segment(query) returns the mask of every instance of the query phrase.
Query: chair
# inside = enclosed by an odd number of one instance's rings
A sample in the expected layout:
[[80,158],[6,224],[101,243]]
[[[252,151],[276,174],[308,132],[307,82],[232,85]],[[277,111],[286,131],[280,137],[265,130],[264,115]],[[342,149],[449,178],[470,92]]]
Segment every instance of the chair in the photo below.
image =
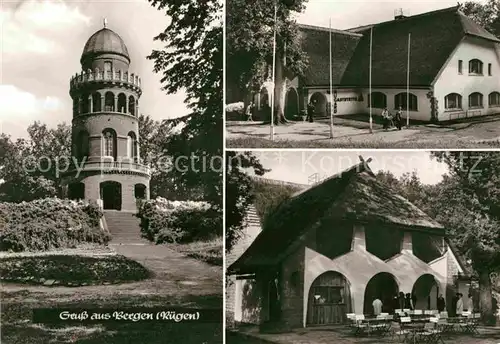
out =
[[435,320],[427,323],[425,323],[423,330],[418,333],[419,338],[423,340],[424,342],[429,343],[436,343],[440,341],[444,344],[444,342],[442,338],[441,337],[442,330],[438,328],[436,328],[437,318],[431,318]]
[[421,310],[414,310],[414,315],[423,315],[423,311]]
[[424,310],[424,315],[433,315],[433,311],[429,310]]
[[[405,342],[409,339],[408,338],[411,333],[410,331],[404,328],[403,323],[396,322],[392,322],[391,325],[391,334],[392,332],[391,340],[394,340],[394,337],[397,336],[399,341],[401,342]],[[408,322],[412,322],[410,318]]]
[[365,333],[369,328],[367,323],[363,323],[364,320],[365,322],[365,316],[363,315],[355,315],[355,326],[354,335],[360,335]]
[[439,317],[445,319],[449,318],[448,317],[448,312],[444,311],[440,313],[439,312]]
[[447,319],[441,318],[437,320],[437,326],[442,332],[443,333],[448,333],[453,331],[454,325],[455,324],[449,323],[448,323]]

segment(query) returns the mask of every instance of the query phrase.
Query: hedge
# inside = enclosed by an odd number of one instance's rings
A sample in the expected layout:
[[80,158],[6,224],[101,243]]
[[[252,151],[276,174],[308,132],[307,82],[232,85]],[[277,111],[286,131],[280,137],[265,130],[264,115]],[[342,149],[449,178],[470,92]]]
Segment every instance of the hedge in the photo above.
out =
[[90,242],[104,244],[112,238],[100,228],[100,220],[103,215],[97,204],[84,201],[63,200],[55,198],[48,198],[20,203],[0,203],[0,251],[43,251],[58,248],[72,248],[81,243],[86,243]]
[[205,202],[183,201],[169,201],[160,197],[153,200],[149,200],[142,203],[136,216],[140,219],[141,234],[144,238],[157,244],[166,243],[185,243],[197,240],[206,240],[222,235],[222,218],[221,213]]

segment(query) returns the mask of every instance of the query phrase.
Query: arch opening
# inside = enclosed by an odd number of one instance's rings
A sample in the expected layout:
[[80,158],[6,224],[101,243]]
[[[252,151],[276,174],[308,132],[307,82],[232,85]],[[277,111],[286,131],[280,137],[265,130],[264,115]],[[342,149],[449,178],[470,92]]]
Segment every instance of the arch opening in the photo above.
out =
[[317,325],[340,324],[347,322],[346,314],[351,312],[352,306],[349,281],[341,273],[334,271],[328,271],[317,277],[312,284],[310,288],[308,298],[307,321],[307,325]]
[[102,200],[103,204],[103,209],[108,210],[121,210],[122,204],[122,188],[121,183],[114,181],[107,181],[100,183],[100,196]]
[[101,96],[99,93],[94,93],[92,94],[93,112],[98,112],[102,111]]
[[434,276],[430,274],[423,274],[416,280],[413,286],[412,291],[413,300],[415,309],[428,310],[437,310],[437,299],[442,291],[440,291],[438,282]]
[[89,153],[89,135],[87,131],[83,130],[78,133],[76,145],[76,150],[75,154],[78,161],[81,161],[88,157]]
[[117,111],[122,113],[126,113],[126,97],[124,93],[120,93],[118,96],[117,103],[118,108]]
[[137,140],[136,136],[134,132],[129,132],[127,136],[127,156],[136,163],[137,157]]
[[374,311],[372,303],[377,298],[382,301],[382,312],[393,313],[395,308],[400,308],[396,305],[395,298],[399,292],[399,287],[394,275],[386,272],[380,272],[372,277],[367,284],[364,296],[364,305],[363,310],[364,314],[374,314]]
[[139,183],[140,184],[135,184],[134,189],[134,194],[136,199],[146,199],[146,185]]
[[115,111],[114,108],[114,102],[115,98],[113,93],[109,91],[105,93],[105,99],[104,110],[107,111]]
[[136,111],[135,107],[136,105],[135,98],[132,96],[130,96],[128,102],[128,113],[134,116],[136,115]]
[[316,92],[311,95],[310,102],[314,105],[314,109],[313,116],[318,117],[325,117],[327,114],[327,101],[326,97],[323,93],[319,92]]

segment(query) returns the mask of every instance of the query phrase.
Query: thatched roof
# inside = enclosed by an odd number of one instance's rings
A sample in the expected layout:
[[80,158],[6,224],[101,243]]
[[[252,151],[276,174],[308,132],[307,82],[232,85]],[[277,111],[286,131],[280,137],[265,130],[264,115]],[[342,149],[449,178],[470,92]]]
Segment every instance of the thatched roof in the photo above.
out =
[[290,246],[322,220],[327,218],[352,223],[382,224],[387,228],[423,231],[431,234],[444,235],[444,228],[410,202],[376,180],[375,176],[366,163],[361,163],[333,176],[318,184],[308,189],[301,191],[279,206],[274,213],[270,214],[265,222],[263,230],[243,255],[233,264],[229,268],[229,273],[252,272],[259,267],[273,265],[279,262]]
[[[462,39],[467,36],[471,36],[496,43],[500,40],[467,17],[456,6],[448,8],[399,19],[352,29],[345,31],[334,31],[332,40],[334,68],[334,85],[346,87],[362,87],[367,86],[369,81],[370,30],[373,26],[372,73],[372,85],[385,87],[396,86],[406,86],[407,68],[408,34],[411,33],[410,84],[415,87],[421,86],[425,87],[430,85]],[[323,86],[329,84],[329,46],[328,29],[317,28],[315,34],[310,27],[305,36],[304,49],[309,55],[309,66],[304,79],[306,86]]]
[[[308,59],[308,65],[303,80],[306,85],[311,86],[325,86],[330,84],[330,75],[328,71],[330,65],[329,60],[329,48],[330,30],[327,28],[305,25],[299,25],[301,35],[302,49],[307,53]],[[346,68],[362,36],[361,34],[331,29],[332,43],[332,70],[333,84],[339,84]]]

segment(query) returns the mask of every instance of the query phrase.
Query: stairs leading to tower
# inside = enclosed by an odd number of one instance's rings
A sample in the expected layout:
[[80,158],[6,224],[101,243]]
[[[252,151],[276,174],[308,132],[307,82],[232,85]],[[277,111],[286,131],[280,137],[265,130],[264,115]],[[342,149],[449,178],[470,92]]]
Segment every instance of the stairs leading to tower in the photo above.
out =
[[104,217],[109,231],[112,237],[111,244],[151,244],[145,239],[141,238],[140,225],[140,219],[135,216],[135,212],[131,212],[110,210],[104,210]]

